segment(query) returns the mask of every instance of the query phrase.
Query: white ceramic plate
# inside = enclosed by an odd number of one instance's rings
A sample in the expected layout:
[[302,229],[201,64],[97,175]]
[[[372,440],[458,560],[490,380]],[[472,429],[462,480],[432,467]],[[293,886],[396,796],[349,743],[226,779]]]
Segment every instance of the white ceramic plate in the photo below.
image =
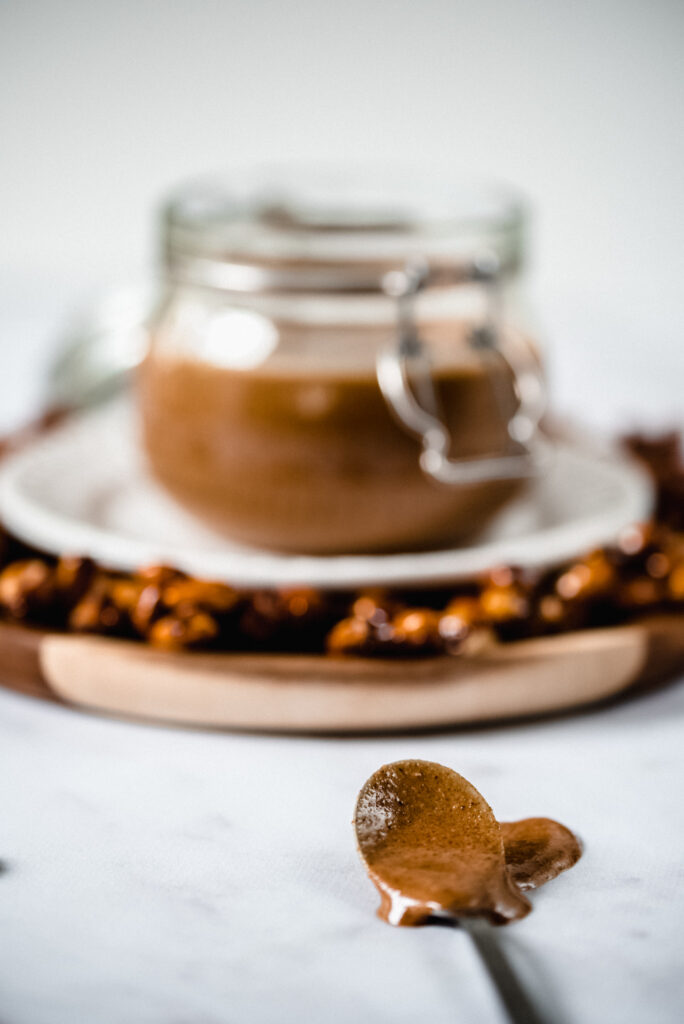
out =
[[5,461],[0,474],[0,518],[12,533],[45,551],[89,555],[106,566],[126,570],[154,563],[169,564],[199,576],[246,586],[310,585],[324,587],[441,583],[477,573],[501,564],[537,566],[558,562],[614,539],[623,526],[648,517],[652,502],[651,485],[643,472],[615,454],[601,455],[567,445],[556,445],[547,469],[522,497],[503,510],[474,544],[437,551],[367,556],[303,556],[283,555],[237,545],[211,531],[178,507],[148,476],[137,445],[135,419],[129,404],[120,400],[104,408],[79,416]]

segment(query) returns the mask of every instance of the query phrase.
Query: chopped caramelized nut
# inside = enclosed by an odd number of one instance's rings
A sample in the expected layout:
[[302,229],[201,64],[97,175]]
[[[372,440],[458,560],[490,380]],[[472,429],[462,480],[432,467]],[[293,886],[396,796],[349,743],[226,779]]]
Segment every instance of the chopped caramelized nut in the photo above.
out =
[[371,629],[367,622],[361,618],[354,617],[344,619],[337,623],[328,635],[327,644],[330,653],[356,653],[365,649],[370,635]]
[[607,592],[613,585],[615,581],[615,570],[602,551],[595,551],[584,560],[573,565],[558,577],[555,587],[557,593],[563,600],[568,601],[578,598],[585,599]]
[[129,614],[133,625],[142,636],[146,635],[153,621],[161,612],[162,604],[160,587],[156,584],[151,582],[145,584],[139,592],[136,601]]
[[396,615],[392,621],[392,626],[395,632],[395,641],[416,648],[425,648],[433,650],[441,649],[443,645],[440,629],[440,614],[430,609],[408,609]]
[[444,611],[444,616],[449,617],[453,617],[466,625],[470,625],[477,622],[482,616],[482,607],[479,599],[472,597],[464,597],[460,596],[450,601],[447,605]]
[[24,618],[31,614],[40,614],[53,599],[52,571],[47,563],[38,558],[13,563],[5,568],[0,575],[0,604],[13,618]]
[[668,588],[671,598],[675,601],[679,602],[684,601],[684,561],[673,569],[668,581]]
[[218,636],[219,628],[215,619],[205,612],[197,611],[186,616],[168,615],[157,620],[151,627],[148,634],[148,639],[153,645],[169,649],[193,648],[206,646]]
[[504,622],[510,620],[525,618],[529,610],[529,602],[519,588],[512,586],[498,586],[494,585],[484,589],[479,599],[484,617],[494,622]]
[[85,594],[72,609],[68,621],[69,627],[75,631],[82,632],[89,632],[119,635],[125,633],[125,625],[124,610],[116,605],[112,597],[112,579],[105,574],[97,575],[92,584]]
[[223,614],[233,609],[239,600],[238,592],[227,585],[188,578],[173,580],[162,587],[162,601],[167,608],[172,609],[184,604],[202,607],[219,614]]

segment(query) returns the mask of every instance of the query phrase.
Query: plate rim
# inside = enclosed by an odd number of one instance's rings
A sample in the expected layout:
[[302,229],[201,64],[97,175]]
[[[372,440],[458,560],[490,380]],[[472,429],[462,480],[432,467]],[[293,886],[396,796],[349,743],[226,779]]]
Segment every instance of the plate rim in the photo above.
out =
[[101,527],[46,508],[25,491],[25,476],[36,462],[64,444],[66,436],[83,430],[84,423],[112,414],[115,402],[80,414],[4,458],[0,470],[0,521],[19,539],[51,554],[67,553],[95,558],[98,563],[113,570],[129,571],[151,564],[170,564],[190,574],[246,587],[310,586],[342,590],[365,586],[439,586],[477,575],[501,564],[537,568],[566,561],[590,549],[611,542],[626,525],[649,518],[653,502],[653,485],[645,470],[621,452],[602,453],[582,444],[553,441],[555,453],[601,465],[623,487],[624,499],[619,509],[602,509],[579,521],[558,523],[536,533],[499,539],[468,547],[404,553],[323,556],[274,553],[259,550],[215,553],[117,535],[111,528]]

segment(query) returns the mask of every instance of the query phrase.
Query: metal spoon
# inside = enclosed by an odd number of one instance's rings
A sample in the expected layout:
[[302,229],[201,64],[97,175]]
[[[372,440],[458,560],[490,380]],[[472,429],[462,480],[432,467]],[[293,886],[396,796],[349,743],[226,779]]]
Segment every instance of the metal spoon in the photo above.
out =
[[357,801],[354,824],[359,851],[371,879],[381,895],[379,915],[392,924],[442,923],[463,928],[470,937],[508,1015],[513,1024],[542,1024],[542,1020],[525,992],[501,946],[493,922],[502,923],[525,916],[532,907],[512,880],[507,869],[500,827],[487,803],[468,781],[449,769],[429,761],[409,760],[383,766],[363,785]]

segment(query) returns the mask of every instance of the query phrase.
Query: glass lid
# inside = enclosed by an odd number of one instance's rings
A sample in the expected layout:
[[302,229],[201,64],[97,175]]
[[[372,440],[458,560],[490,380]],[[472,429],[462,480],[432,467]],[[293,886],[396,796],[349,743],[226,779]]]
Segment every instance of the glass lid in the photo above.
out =
[[172,276],[230,290],[325,290],[382,291],[384,274],[420,262],[425,266],[429,286],[478,278],[485,267],[503,274],[517,270],[521,260],[525,211],[520,195],[503,186],[454,183],[435,175],[413,173],[398,169],[276,166],[248,170],[223,177],[198,179],[173,193],[163,210],[163,245],[166,264]]

